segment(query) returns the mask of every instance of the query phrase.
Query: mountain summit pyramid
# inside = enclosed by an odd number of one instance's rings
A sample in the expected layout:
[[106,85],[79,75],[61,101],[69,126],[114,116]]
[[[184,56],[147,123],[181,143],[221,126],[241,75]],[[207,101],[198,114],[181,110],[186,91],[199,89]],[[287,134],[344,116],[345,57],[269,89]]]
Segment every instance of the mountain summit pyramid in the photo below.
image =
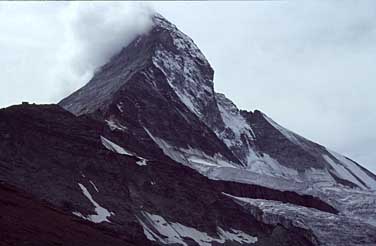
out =
[[76,115],[93,114],[115,126],[119,124],[131,132],[142,131],[149,136],[145,141],[151,140],[172,159],[201,171],[208,169],[209,164],[219,167],[215,170],[237,167],[241,175],[248,172],[305,182],[317,176],[312,182],[325,182],[363,189],[376,189],[376,176],[352,161],[302,137],[280,126],[263,113],[257,110],[253,112],[241,111],[224,94],[216,93],[213,86],[213,77],[214,71],[202,53],[190,38],[161,16],[157,15],[153,17],[154,26],[150,32],[137,38],[99,70],[88,84],[60,102],[59,105]]
[[[96,72],[86,85],[63,100],[57,105],[19,105],[0,110],[0,181],[0,194],[9,194],[11,189],[15,197],[8,201],[0,200],[0,209],[15,215],[1,224],[0,230],[13,226],[35,244],[68,243],[67,235],[74,235],[82,240],[95,231],[98,238],[91,245],[107,245],[122,242],[126,245],[269,245],[376,245],[376,176],[355,162],[322,146],[283,128],[262,112],[240,110],[223,94],[214,92],[213,79],[214,71],[205,57],[192,40],[163,17],[156,14],[150,31],[136,38]],[[10,204],[24,199],[26,193],[33,206],[45,212],[46,221],[52,218],[68,225],[67,232],[52,228],[41,241],[32,239],[26,225],[15,221],[20,217],[19,208]],[[39,233],[46,232],[45,221],[38,222],[27,213],[26,220],[33,222]],[[13,243],[16,237],[9,237],[4,238]],[[86,245],[77,241],[75,245]]]

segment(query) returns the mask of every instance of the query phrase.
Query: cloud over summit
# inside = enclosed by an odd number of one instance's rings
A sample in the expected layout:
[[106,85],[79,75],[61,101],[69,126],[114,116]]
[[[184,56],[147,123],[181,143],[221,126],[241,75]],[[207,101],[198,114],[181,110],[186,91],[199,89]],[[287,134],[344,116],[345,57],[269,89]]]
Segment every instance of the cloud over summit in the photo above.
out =
[[[122,3],[118,2],[110,4],[103,2],[96,2],[92,3],[71,3],[62,11],[59,19],[63,23],[64,29],[64,42],[60,47],[58,54],[58,61],[61,63],[56,68],[56,76],[60,83],[63,93],[67,93],[83,85],[92,75],[95,69],[105,64],[111,57],[119,52],[122,48],[126,46],[137,36],[148,31],[152,25],[151,17],[153,12],[151,8],[144,4],[130,3]],[[61,93],[57,93],[62,97]]]

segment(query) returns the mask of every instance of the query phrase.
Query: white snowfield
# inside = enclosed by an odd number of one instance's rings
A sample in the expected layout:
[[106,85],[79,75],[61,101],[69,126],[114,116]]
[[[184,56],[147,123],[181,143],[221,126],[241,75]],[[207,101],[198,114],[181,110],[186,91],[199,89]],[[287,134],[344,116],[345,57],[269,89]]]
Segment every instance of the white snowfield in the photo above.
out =
[[104,147],[105,147],[109,150],[118,154],[125,155],[134,156],[138,158],[139,159],[141,159],[135,163],[139,165],[140,166],[146,166],[147,164],[147,160],[144,158],[138,156],[134,153],[124,149],[124,148],[118,145],[113,142],[102,136],[101,137],[101,141]]
[[[85,197],[92,203],[95,208],[95,210],[96,214],[89,215],[85,216],[79,212],[71,212],[75,215],[89,221],[96,223],[109,222],[108,217],[109,217],[114,214],[105,208],[101,206],[93,199],[91,195],[87,189],[83,184],[79,183],[78,184],[82,191]],[[97,192],[99,191],[95,188]],[[96,186],[93,183],[94,187]]]
[[183,225],[179,223],[175,223],[167,221],[162,217],[158,215],[151,214],[144,211],[141,216],[138,217],[139,222],[143,227],[145,236],[150,240],[158,242],[164,244],[176,244],[185,246],[189,246],[188,245],[183,238],[189,238],[195,241],[198,245],[203,246],[211,246],[214,242],[223,244],[230,241],[235,242],[242,244],[253,244],[257,242],[257,237],[252,236],[239,230],[231,229],[227,231],[217,226],[217,236],[209,236],[206,232],[202,232],[194,228]]
[[[229,197],[239,204],[243,206],[246,211],[255,216],[255,218],[265,223],[273,225],[280,224],[287,228],[294,226],[299,228],[312,230],[320,244],[318,245],[331,246],[339,246],[337,245],[350,246],[360,245],[365,246],[374,246],[376,242],[376,227],[370,225],[359,220],[342,215],[337,215],[310,208],[280,202],[276,201],[238,197],[223,193],[224,195]],[[260,209],[263,213],[259,213]]]

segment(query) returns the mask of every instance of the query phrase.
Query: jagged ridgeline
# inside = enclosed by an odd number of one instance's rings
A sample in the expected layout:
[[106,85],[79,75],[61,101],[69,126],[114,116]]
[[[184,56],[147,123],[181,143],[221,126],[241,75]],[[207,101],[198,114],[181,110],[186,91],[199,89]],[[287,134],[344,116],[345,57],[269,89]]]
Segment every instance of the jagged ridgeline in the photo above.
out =
[[[95,240],[91,238],[90,245],[245,245],[376,245],[376,176],[355,162],[283,128],[261,111],[241,111],[223,94],[214,92],[213,79],[214,71],[205,57],[191,39],[163,17],[156,13],[150,31],[136,38],[96,72],[92,79],[83,87],[56,105],[19,105],[0,110],[0,183],[0,191],[7,199],[0,199],[0,209],[13,215],[0,220],[1,229],[9,228],[3,239],[15,243],[21,235],[33,245],[50,245],[54,243],[84,245],[89,235],[96,234]],[[31,206],[19,207],[14,203],[28,200]],[[38,219],[32,211],[39,211],[44,220]],[[46,236],[36,239],[38,233]],[[44,226],[54,220],[51,227]],[[20,223],[21,218],[29,223]]]

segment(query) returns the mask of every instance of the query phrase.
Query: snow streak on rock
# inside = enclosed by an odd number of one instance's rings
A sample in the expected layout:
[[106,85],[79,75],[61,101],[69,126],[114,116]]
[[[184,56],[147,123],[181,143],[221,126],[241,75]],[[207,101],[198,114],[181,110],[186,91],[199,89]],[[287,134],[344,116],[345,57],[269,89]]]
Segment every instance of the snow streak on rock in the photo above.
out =
[[[80,183],[78,183],[78,184],[82,191],[85,197],[92,203],[95,208],[95,210],[96,214],[84,216],[79,212],[73,212],[73,214],[82,218],[90,221],[95,223],[110,222],[108,219],[113,213],[109,211],[105,208],[99,205],[93,198],[85,186]],[[97,192],[99,191],[96,188]]]
[[114,143],[106,138],[102,136],[101,137],[101,141],[103,145],[104,146],[109,150],[116,153],[124,155],[128,155],[133,156],[133,153],[130,152],[126,150],[120,146]]
[[136,155],[136,154],[124,149],[124,148],[114,143],[106,138],[102,136],[101,135],[101,140],[103,145],[109,150],[118,154],[125,155],[134,156],[141,160],[137,161],[136,160],[136,164],[140,165],[138,166],[143,166],[147,165],[147,160],[143,158]]
[[362,187],[367,186],[364,188],[369,188],[373,190],[376,190],[376,181],[374,178],[370,177],[370,174],[367,174],[366,171],[357,164],[349,159],[333,151],[329,151],[343,166],[346,170],[353,178],[355,177],[357,181],[356,183],[357,183]]

